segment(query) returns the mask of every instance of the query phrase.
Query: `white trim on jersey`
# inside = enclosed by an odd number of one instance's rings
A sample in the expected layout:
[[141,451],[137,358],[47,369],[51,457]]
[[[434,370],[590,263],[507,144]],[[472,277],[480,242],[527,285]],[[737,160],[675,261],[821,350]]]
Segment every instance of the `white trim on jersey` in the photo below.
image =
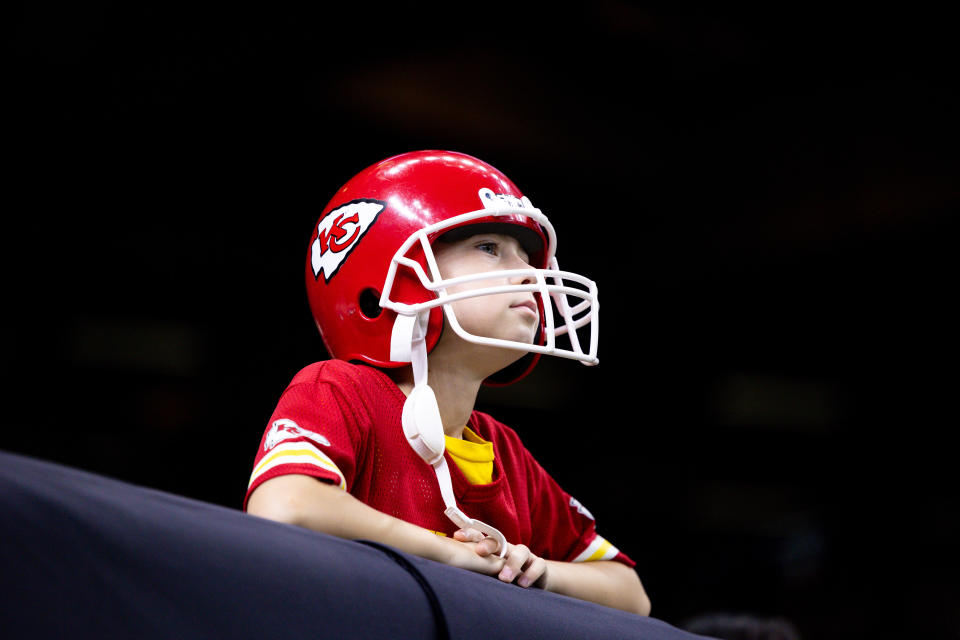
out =
[[251,475],[248,486],[252,486],[256,479],[268,471],[280,465],[293,464],[308,464],[336,474],[340,480],[339,484],[340,488],[346,490],[346,484],[343,474],[332,460],[324,453],[316,448],[312,443],[305,441],[298,441],[294,442],[284,442],[275,446],[257,465]]
[[600,535],[596,535],[592,542],[576,557],[573,560],[573,562],[582,562],[602,560],[611,560],[619,554],[619,550]]

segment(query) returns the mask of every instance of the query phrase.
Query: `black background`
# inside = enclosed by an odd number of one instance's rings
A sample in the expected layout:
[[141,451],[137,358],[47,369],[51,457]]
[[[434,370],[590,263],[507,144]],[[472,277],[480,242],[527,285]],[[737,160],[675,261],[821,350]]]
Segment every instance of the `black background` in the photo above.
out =
[[321,9],[99,2],[15,7],[7,20],[5,246],[7,413],[4,448],[227,506],[240,507],[256,446],[277,398],[298,368],[326,356],[307,309],[301,274],[311,228],[327,200],[348,177],[385,156],[420,148],[454,149],[480,157],[507,173],[556,224],[561,266],[597,279],[604,303],[599,369],[549,358],[517,386],[484,392],[479,405],[515,427],[545,466],[598,517],[601,532],[635,559],[657,616],[679,626],[697,614],[719,611],[788,618],[805,638],[960,637],[955,552],[959,526],[951,432],[956,428],[955,262],[957,185],[957,89],[948,16],[868,10],[669,10],[633,3],[602,2],[557,9],[501,5]]

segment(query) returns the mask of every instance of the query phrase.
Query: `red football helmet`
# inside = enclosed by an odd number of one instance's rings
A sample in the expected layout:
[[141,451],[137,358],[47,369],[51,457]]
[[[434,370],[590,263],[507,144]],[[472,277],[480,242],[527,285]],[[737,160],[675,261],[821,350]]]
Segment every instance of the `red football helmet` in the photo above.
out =
[[[528,352],[526,356],[487,380],[493,384],[508,384],[521,378],[533,368],[540,354],[558,355],[591,364],[597,364],[598,306],[596,283],[575,274],[560,271],[555,257],[556,241],[553,227],[505,175],[487,163],[464,154],[445,151],[418,151],[391,157],[365,169],[344,185],[327,205],[314,230],[306,263],[306,282],[312,314],[331,357],[387,368],[409,365],[411,333],[419,333],[429,351],[436,345],[443,327],[444,312],[451,328],[468,341]],[[532,269],[522,271],[527,283],[477,289],[449,296],[444,287],[463,282],[442,279],[433,256],[432,245],[441,235],[466,226],[491,229],[516,236],[527,251]],[[540,331],[535,345],[468,334],[457,321],[451,305],[445,303],[468,297],[502,293],[508,290],[533,292],[540,311]],[[589,324],[589,348],[581,348],[577,330]],[[555,337],[566,333],[571,347],[557,347]],[[470,281],[505,275],[491,273],[469,276]],[[563,322],[556,326],[551,297]],[[571,307],[567,297],[578,299]]]

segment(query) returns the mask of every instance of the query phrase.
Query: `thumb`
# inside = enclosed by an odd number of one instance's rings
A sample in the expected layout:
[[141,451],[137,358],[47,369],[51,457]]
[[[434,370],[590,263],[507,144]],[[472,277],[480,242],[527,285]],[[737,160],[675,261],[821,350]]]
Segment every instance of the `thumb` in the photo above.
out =
[[459,529],[454,534],[454,538],[459,541],[464,542],[473,542],[480,543],[484,538],[483,534],[478,530],[471,528]]

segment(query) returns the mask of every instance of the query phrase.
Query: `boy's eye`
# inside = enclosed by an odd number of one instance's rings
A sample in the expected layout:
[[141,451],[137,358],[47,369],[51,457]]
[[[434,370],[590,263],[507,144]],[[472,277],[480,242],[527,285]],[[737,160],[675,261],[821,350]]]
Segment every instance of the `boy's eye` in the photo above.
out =
[[482,251],[489,253],[492,255],[498,255],[499,248],[497,243],[493,241],[484,241],[477,244],[476,247]]

